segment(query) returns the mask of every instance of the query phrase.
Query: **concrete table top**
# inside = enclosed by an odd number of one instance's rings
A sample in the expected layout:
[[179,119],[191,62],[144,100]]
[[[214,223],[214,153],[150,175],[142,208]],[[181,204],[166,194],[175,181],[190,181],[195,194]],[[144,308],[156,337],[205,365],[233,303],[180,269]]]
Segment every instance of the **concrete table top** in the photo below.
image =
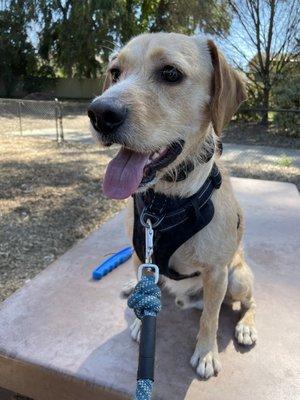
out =
[[[115,251],[128,244],[123,227],[123,215],[120,214],[86,239],[80,242],[43,272],[0,305],[0,387],[15,391],[38,400],[73,400],[126,399],[131,397],[135,390],[138,347],[129,337],[129,326],[133,319],[133,313],[126,308],[126,300],[120,297],[121,286],[134,275],[129,261],[98,283],[91,279],[91,271],[107,254]],[[300,292],[300,206],[298,190],[293,184],[243,179],[233,179],[234,188],[245,212],[247,225],[245,241],[246,256],[255,273],[256,280],[255,291],[258,309],[257,324],[259,335],[258,344],[250,351],[237,345],[233,337],[234,328],[239,313],[224,306],[220,316],[219,342],[220,356],[223,368],[219,376],[207,381],[200,381],[188,363],[192,353],[198,326],[200,311],[194,310],[181,311],[175,307],[173,299],[164,294],[163,310],[159,316],[158,325],[155,390],[154,399],[159,400],[292,400],[300,399],[300,352],[299,343],[300,321],[299,314]]]

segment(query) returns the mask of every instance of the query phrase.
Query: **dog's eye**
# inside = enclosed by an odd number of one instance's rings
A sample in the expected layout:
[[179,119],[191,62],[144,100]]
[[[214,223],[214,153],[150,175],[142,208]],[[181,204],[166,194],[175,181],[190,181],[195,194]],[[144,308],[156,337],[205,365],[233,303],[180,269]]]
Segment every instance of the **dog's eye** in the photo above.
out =
[[121,73],[120,69],[116,68],[114,68],[110,70],[111,75],[112,77],[112,81],[115,83],[119,80]]
[[168,65],[164,67],[161,72],[161,76],[164,81],[172,83],[179,82],[182,80],[183,76],[183,75],[179,70],[172,66]]

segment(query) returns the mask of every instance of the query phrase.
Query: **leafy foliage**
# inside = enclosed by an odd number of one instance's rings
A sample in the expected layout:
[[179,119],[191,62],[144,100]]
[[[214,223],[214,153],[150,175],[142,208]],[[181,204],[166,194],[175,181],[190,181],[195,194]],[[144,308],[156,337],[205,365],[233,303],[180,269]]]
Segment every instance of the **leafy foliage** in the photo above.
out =
[[[41,27],[38,48],[42,63],[50,65],[55,68],[57,74],[70,77],[74,76],[90,78],[98,76],[102,72],[103,66],[107,61],[109,55],[115,48],[124,44],[133,36],[146,31],[154,32],[161,31],[175,31],[189,34],[201,31],[217,34],[228,32],[230,25],[230,16],[225,5],[226,1],[212,0],[115,0],[85,0],[81,1],[71,0],[42,0],[37,3],[36,15]],[[212,30],[211,26],[217,26],[218,30]]]
[[[299,108],[299,40],[296,35],[298,23],[296,0],[250,0],[246,2],[238,0],[107,0],[9,0],[0,4],[0,77],[8,97],[20,80],[28,91],[40,90],[43,82],[56,77],[68,77],[93,78],[101,75],[111,52],[126,43],[131,37],[144,32],[173,31],[189,34],[204,32],[219,37],[230,46],[232,61],[246,73],[251,83],[249,87],[249,98],[244,108],[259,108],[263,107]],[[272,115],[273,120],[285,129],[300,122],[297,114],[277,114]],[[261,119],[261,113],[240,110],[238,118],[254,121]]]
[[31,21],[34,19],[34,9],[32,1],[16,0],[11,0],[4,10],[0,10],[0,76],[2,79],[6,91],[6,95],[9,96],[18,81],[18,79],[35,73],[37,69],[37,62],[33,46],[29,40],[27,30]]
[[[250,90],[250,95],[253,100],[260,104],[263,109],[267,110],[271,106],[272,98],[272,93],[277,84],[283,76],[287,77],[289,67],[293,60],[299,56],[299,18],[300,4],[298,0],[228,0],[229,6],[233,14],[233,23],[234,29],[228,37],[224,38],[227,43],[233,63],[239,68],[244,71],[251,83]],[[269,114],[266,110],[262,115],[262,123],[268,125]]]
[[300,103],[300,99],[299,95],[300,91],[300,60],[294,60],[295,62],[291,64],[287,74],[283,76],[279,83],[275,86],[272,95],[272,100],[275,105],[279,108],[283,109],[287,109],[298,110],[298,112],[292,112],[276,113],[274,118],[274,122],[276,122],[285,132],[292,136],[300,136],[300,115],[299,111]]
[[39,10],[42,16],[42,29],[40,34],[39,51],[40,56],[57,67],[57,69],[61,69],[63,75],[83,77],[89,78],[97,76],[98,72],[101,72],[101,60],[107,60],[111,48],[106,44],[113,41],[114,38],[111,32],[112,20],[116,13],[115,1],[100,0],[84,1],[68,0],[64,2],[57,0],[53,1],[49,0],[43,0],[39,2]]
[[[127,0],[120,2],[120,8],[120,39],[122,43],[126,42],[131,37],[137,34],[145,31],[156,32],[162,31],[169,32],[174,31],[188,34],[192,34],[198,31],[215,34],[228,33],[231,20],[226,1],[204,0],[148,0],[138,1]],[[132,27],[128,30],[128,26]]]

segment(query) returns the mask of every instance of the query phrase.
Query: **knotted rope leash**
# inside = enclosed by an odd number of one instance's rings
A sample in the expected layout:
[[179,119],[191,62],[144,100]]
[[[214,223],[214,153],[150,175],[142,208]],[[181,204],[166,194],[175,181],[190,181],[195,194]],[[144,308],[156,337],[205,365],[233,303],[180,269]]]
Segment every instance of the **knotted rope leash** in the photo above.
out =
[[[143,194],[135,195],[134,208],[134,234],[133,241],[135,250],[140,259],[145,255],[145,263],[140,266],[138,272],[138,283],[128,302],[129,307],[133,308],[136,315],[142,322],[140,340],[138,379],[135,400],[150,400],[153,386],[154,374],[155,341],[156,327],[156,316],[161,307],[160,300],[160,291],[157,285],[160,272],[172,279],[185,279],[199,274],[197,272],[191,275],[181,275],[169,267],[169,258],[181,245],[210,223],[214,215],[214,205],[211,199],[213,192],[221,187],[222,179],[218,166],[214,163],[211,171],[205,182],[197,192],[188,198],[171,200],[162,195],[158,195],[154,193],[154,197],[148,202],[143,198]],[[153,247],[153,229],[157,227],[155,245],[160,248],[159,252],[155,251],[155,261],[159,264],[161,271],[152,263]],[[143,226],[145,230],[145,243],[141,242]]]
[[157,266],[151,263],[153,250],[153,231],[151,222],[148,218],[146,222],[142,222],[145,227],[146,243],[146,252],[145,263],[140,266],[138,270],[138,283],[128,300],[128,306],[133,309],[136,315],[141,321],[141,327],[139,353],[139,360],[137,378],[137,386],[134,400],[150,400],[152,393],[154,377],[155,346],[156,328],[156,317],[161,308],[161,292],[158,286],[159,270]]
[[156,323],[156,317],[161,308],[161,300],[160,302],[161,293],[159,288],[155,282],[155,277],[152,275],[143,275],[141,279],[138,283],[134,291],[128,301],[128,307],[133,308],[136,315],[142,322],[140,341],[140,345],[139,362],[136,393],[134,399],[137,400],[146,400],[151,399],[151,396],[153,384],[153,371],[154,367],[155,345]]

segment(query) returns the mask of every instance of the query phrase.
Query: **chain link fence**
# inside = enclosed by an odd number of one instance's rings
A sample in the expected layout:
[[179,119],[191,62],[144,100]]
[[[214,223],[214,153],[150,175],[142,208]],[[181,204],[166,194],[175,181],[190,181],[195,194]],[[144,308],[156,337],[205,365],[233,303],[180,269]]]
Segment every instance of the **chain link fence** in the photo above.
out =
[[63,102],[56,100],[52,101],[12,99],[0,99],[0,135],[40,136],[51,139],[55,139],[59,142],[66,140],[83,141],[81,142],[89,141],[91,137],[88,118],[86,112],[88,102]]
[[[88,102],[63,102],[56,100],[52,101],[7,99],[0,99],[0,134],[13,135],[34,136],[38,136],[57,140],[58,142],[69,141],[79,141],[83,143],[91,143],[92,139],[89,126],[89,121],[86,113]],[[245,109],[241,108],[236,114],[227,129],[243,131],[246,136],[250,136],[255,132],[259,131],[263,134],[271,134],[280,135],[288,137],[300,137],[300,109],[273,109],[268,110],[268,115],[269,123],[267,127],[263,127],[260,122],[265,111],[261,109]]]

